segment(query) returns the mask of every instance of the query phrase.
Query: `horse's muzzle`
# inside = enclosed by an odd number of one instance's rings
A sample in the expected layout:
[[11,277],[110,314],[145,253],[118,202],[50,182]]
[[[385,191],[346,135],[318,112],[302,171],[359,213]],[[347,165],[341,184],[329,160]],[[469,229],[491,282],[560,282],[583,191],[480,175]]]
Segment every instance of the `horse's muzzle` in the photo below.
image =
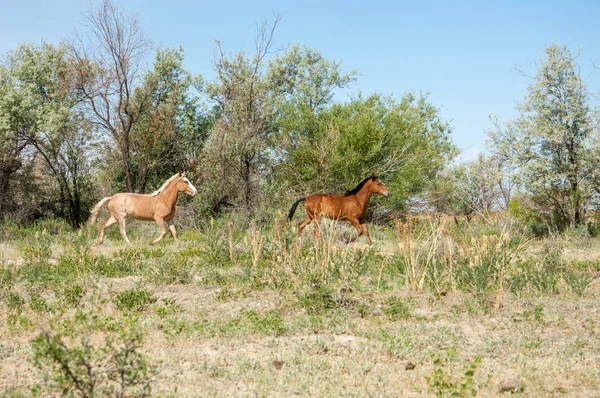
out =
[[389,197],[390,195],[390,193],[386,191],[387,192],[383,193],[384,198],[385,197]]

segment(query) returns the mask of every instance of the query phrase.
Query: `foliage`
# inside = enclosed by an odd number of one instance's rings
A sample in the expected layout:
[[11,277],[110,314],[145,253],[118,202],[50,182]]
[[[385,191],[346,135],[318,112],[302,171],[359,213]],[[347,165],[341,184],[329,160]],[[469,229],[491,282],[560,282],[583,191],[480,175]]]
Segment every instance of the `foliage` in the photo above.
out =
[[32,342],[33,353],[32,362],[34,366],[42,371],[46,379],[42,386],[46,392],[57,392],[63,395],[89,397],[110,395],[115,397],[136,396],[149,396],[153,369],[148,360],[140,351],[143,341],[143,333],[138,325],[131,323],[117,331],[104,334],[102,343],[95,342],[94,333],[98,332],[95,322],[97,315],[92,312],[78,312],[68,319],[55,319],[56,322],[62,322],[62,326],[56,325],[52,332],[46,331],[39,334]]
[[449,140],[450,127],[440,119],[437,109],[425,97],[408,93],[398,102],[388,97],[373,95],[367,98],[360,96],[345,104],[335,104],[314,116],[282,117],[280,128],[282,129],[280,161],[277,167],[278,178],[283,186],[289,186],[302,193],[317,191],[344,192],[372,173],[381,174],[392,195],[386,202],[389,208],[405,208],[410,199],[424,192],[440,169],[455,155],[455,149]]
[[156,301],[156,300],[150,292],[144,290],[134,289],[126,290],[116,295],[113,300],[114,304],[121,310],[126,311],[141,311],[149,305]]
[[391,297],[386,300],[385,305],[383,309],[384,314],[386,314],[390,320],[394,321],[401,320],[409,319],[411,316],[410,308],[402,299],[395,297]]
[[47,233],[43,230],[41,234],[37,231],[24,239],[26,240],[21,246],[23,256],[26,261],[31,264],[47,262],[52,254],[51,241]]
[[85,209],[89,204],[86,189],[90,179],[90,150],[94,142],[92,135],[94,129],[82,115],[78,107],[79,97],[75,89],[73,74],[65,54],[65,49],[43,42],[39,45],[23,44],[7,56],[7,70],[10,92],[4,100],[13,102],[13,106],[0,111],[7,122],[0,130],[9,129],[17,132],[19,142],[35,151],[29,160],[36,168],[34,175],[42,181],[47,195],[52,195],[55,199],[47,200],[49,206],[56,207],[57,215],[67,218],[72,225],[78,227],[84,218]]
[[11,73],[8,66],[0,63],[0,217],[4,218],[10,212],[15,212],[18,204],[14,197],[12,192],[14,176],[22,169],[24,154],[27,145],[23,138],[19,133],[19,128],[24,128],[31,124],[28,118],[22,118],[26,114],[22,98],[19,94],[15,86],[15,80]]
[[538,70],[530,85],[524,102],[518,105],[519,117],[503,126],[495,120],[496,128],[489,135],[494,151],[514,172],[515,179],[531,197],[538,211],[542,212],[553,225],[560,229],[573,224],[581,224],[595,189],[595,158],[598,129],[593,120],[588,89],[581,79],[575,57],[568,48],[552,44],[546,48]]
[[495,159],[480,154],[475,160],[451,166],[439,173],[430,191],[430,202],[438,212],[444,214],[465,216],[469,220],[474,214],[488,214],[495,210],[506,209],[509,205],[512,193],[512,182],[507,179],[504,171]]
[[[192,94],[193,76],[183,68],[184,54],[182,47],[178,49],[163,48],[157,50],[152,70],[146,73],[141,84],[136,88],[132,103],[133,107],[140,110],[140,115],[131,132],[131,148],[136,156],[132,158],[132,170],[134,177],[136,192],[146,192],[149,186],[161,186],[165,175],[170,175],[175,171],[190,170],[199,157],[207,134],[207,120],[198,101],[198,97]],[[122,172],[115,175],[122,177]]]
[[208,166],[206,170],[212,184],[211,206],[213,214],[218,213],[224,205],[237,206],[242,209],[248,217],[253,216],[256,207],[257,187],[261,168],[265,163],[265,152],[267,140],[271,131],[269,116],[272,112],[269,98],[270,88],[266,75],[265,57],[269,54],[272,48],[274,31],[279,20],[277,17],[270,25],[265,22],[259,27],[256,37],[256,52],[249,58],[243,50],[229,57],[218,40],[215,62],[216,81],[205,83],[203,88],[211,101],[216,105],[219,117],[214,124],[204,151],[204,160]]
[[80,32],[65,42],[68,59],[73,71],[75,87],[82,97],[82,104],[87,118],[112,140],[113,147],[119,155],[124,176],[126,190],[133,193],[134,187],[131,159],[132,155],[131,141],[134,127],[138,122],[145,109],[133,103],[133,98],[140,74],[142,61],[150,46],[142,31],[138,17],[124,12],[120,7],[109,0],[105,0],[94,7],[90,7],[86,14],[87,23],[84,32]]
[[475,380],[475,375],[481,363],[481,358],[477,357],[472,360],[465,363],[462,374],[456,375],[451,373],[452,362],[455,358],[456,354],[455,350],[450,350],[445,356],[433,355],[434,370],[426,378],[429,388],[428,392],[438,397],[457,397],[476,396],[479,386]]

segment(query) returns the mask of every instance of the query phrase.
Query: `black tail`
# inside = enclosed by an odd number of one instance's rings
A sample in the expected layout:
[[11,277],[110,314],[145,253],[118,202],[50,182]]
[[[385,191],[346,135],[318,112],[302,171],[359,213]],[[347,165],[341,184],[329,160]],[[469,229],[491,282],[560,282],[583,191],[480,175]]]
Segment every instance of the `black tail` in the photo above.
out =
[[300,198],[293,204],[289,212],[288,217],[287,216],[288,221],[291,221],[294,214],[300,202],[302,202],[306,200],[306,198]]

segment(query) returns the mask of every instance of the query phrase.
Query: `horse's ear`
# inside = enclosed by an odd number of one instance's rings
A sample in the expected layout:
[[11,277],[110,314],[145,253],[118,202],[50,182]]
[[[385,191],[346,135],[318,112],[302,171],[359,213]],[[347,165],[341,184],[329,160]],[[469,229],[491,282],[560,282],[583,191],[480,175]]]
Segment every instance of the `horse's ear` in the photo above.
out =
[[378,179],[378,178],[374,173],[371,178],[372,181],[374,181]]

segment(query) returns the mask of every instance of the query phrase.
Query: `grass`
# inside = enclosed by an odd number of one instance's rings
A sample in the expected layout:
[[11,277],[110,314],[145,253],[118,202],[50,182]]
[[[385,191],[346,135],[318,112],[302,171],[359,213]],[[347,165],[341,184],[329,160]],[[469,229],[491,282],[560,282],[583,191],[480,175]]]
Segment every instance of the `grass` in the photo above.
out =
[[[600,356],[600,328],[597,321],[600,240],[587,237],[583,246],[576,236],[556,236],[541,240],[527,239],[510,220],[491,220],[483,225],[457,225],[432,222],[401,222],[389,227],[370,226],[376,244],[369,248],[363,241],[347,246],[344,239],[352,228],[323,223],[323,240],[296,239],[294,228],[282,221],[241,229],[228,220],[215,220],[196,230],[181,231],[181,249],[168,239],[155,246],[146,244],[156,232],[146,224],[132,222],[128,227],[135,246],[123,247],[116,232],[99,249],[93,248],[93,231],[72,231],[53,221],[23,229],[14,225],[4,231],[1,244],[12,256],[0,258],[0,352],[2,377],[0,389],[16,396],[48,393],[44,377],[58,387],[67,377],[52,367],[60,356],[75,362],[82,351],[87,362],[97,367],[132,338],[134,365],[125,368],[132,378],[141,377],[140,391],[162,396],[195,396],[200,387],[205,395],[379,395],[496,396],[509,380],[519,379],[518,391],[537,396],[564,393],[577,396],[596,395]],[[102,388],[118,388],[108,372]],[[30,367],[34,348],[40,367]],[[73,338],[65,332],[70,327],[82,332]],[[140,332],[133,337],[125,334],[129,330]]]

